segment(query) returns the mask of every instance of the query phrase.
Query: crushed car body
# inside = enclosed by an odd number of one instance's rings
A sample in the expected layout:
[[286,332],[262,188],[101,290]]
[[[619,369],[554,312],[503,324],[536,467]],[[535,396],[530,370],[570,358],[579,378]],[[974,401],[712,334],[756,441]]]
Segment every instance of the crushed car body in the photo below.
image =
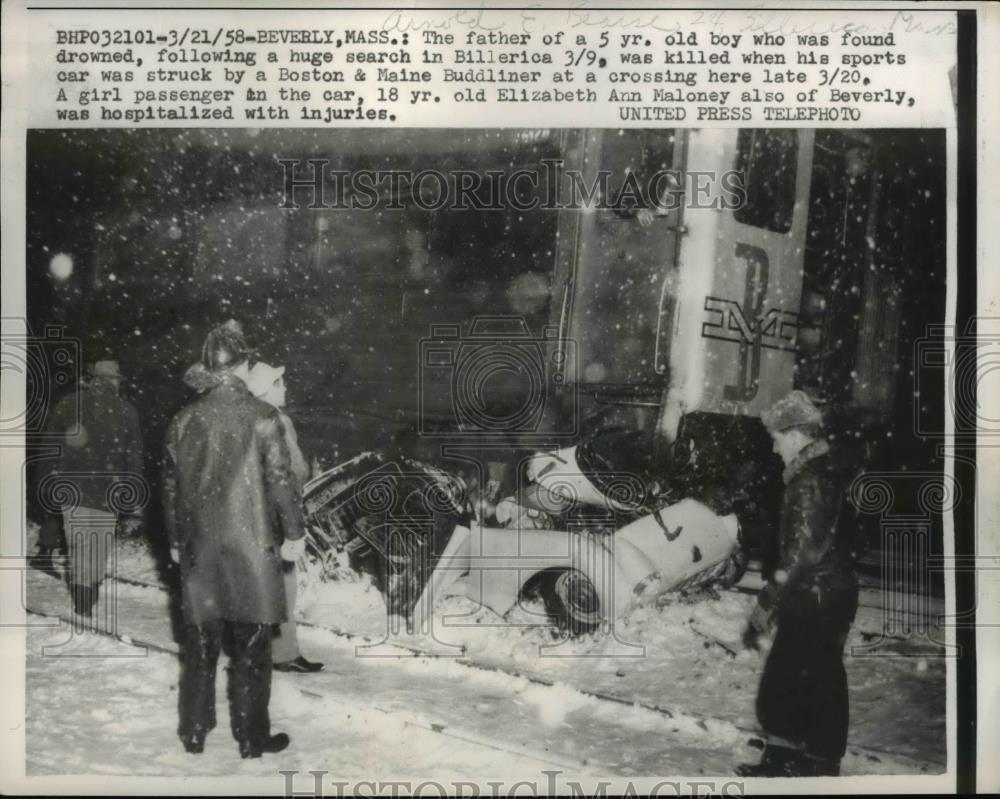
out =
[[304,498],[311,554],[325,562],[336,552],[348,552],[352,569],[369,573],[385,597],[388,612],[411,619],[427,617],[442,596],[462,595],[504,616],[524,597],[542,598],[548,616],[573,633],[587,633],[664,594],[738,578],[738,525],[735,515],[720,516],[694,498],[671,501],[637,490],[634,474],[596,482],[579,468],[574,449],[538,454],[528,463],[524,483],[485,511],[461,477],[413,459],[367,452],[319,475],[305,486]]

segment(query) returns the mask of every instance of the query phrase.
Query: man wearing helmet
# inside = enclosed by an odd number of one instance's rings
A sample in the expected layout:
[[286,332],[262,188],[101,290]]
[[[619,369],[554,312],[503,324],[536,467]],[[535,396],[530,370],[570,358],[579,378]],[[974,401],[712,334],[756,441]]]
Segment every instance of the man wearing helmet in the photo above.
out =
[[203,346],[202,365],[213,378],[210,389],[175,416],[168,428],[164,469],[164,509],[172,554],[181,570],[183,629],[179,735],[188,753],[200,753],[215,722],[215,673],[224,630],[232,640],[229,689],[232,731],[244,759],[282,750],[290,743],[286,733],[271,735],[268,708],[270,695],[272,625],[286,620],[286,611],[281,559],[296,560],[304,544],[304,525],[290,458],[277,410],[252,396],[246,385],[249,351],[238,323],[230,322],[211,330]]

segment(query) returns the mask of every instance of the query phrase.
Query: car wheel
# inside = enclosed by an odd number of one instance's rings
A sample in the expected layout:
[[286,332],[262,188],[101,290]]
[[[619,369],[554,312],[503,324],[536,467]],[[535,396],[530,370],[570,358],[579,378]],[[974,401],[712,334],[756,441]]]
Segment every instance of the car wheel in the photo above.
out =
[[593,632],[600,624],[602,618],[599,596],[591,580],[582,572],[576,569],[569,569],[556,573],[545,595],[547,608],[559,626],[570,631],[573,636]]

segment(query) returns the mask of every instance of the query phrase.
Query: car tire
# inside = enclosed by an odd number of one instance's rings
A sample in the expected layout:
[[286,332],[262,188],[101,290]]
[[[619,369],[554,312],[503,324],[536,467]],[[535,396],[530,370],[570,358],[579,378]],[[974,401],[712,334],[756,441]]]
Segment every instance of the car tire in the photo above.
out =
[[548,611],[559,627],[567,630],[574,636],[592,632],[598,628],[602,620],[602,615],[598,593],[589,577],[577,569],[570,569],[556,572],[543,590],[543,597]]

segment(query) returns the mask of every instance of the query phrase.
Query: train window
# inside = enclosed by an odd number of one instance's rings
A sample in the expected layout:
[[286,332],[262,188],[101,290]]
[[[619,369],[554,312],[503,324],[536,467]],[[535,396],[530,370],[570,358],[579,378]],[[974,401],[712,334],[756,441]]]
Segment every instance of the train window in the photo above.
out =
[[791,227],[794,209],[798,150],[798,138],[795,131],[778,129],[764,130],[743,129],[739,131],[736,170],[742,172],[747,203],[733,213],[738,222],[780,233],[787,233]]
[[867,231],[867,219],[869,196],[871,190],[870,171],[871,154],[868,146],[836,132],[821,131],[816,134],[806,247],[829,262],[843,260],[847,253],[863,248]]

